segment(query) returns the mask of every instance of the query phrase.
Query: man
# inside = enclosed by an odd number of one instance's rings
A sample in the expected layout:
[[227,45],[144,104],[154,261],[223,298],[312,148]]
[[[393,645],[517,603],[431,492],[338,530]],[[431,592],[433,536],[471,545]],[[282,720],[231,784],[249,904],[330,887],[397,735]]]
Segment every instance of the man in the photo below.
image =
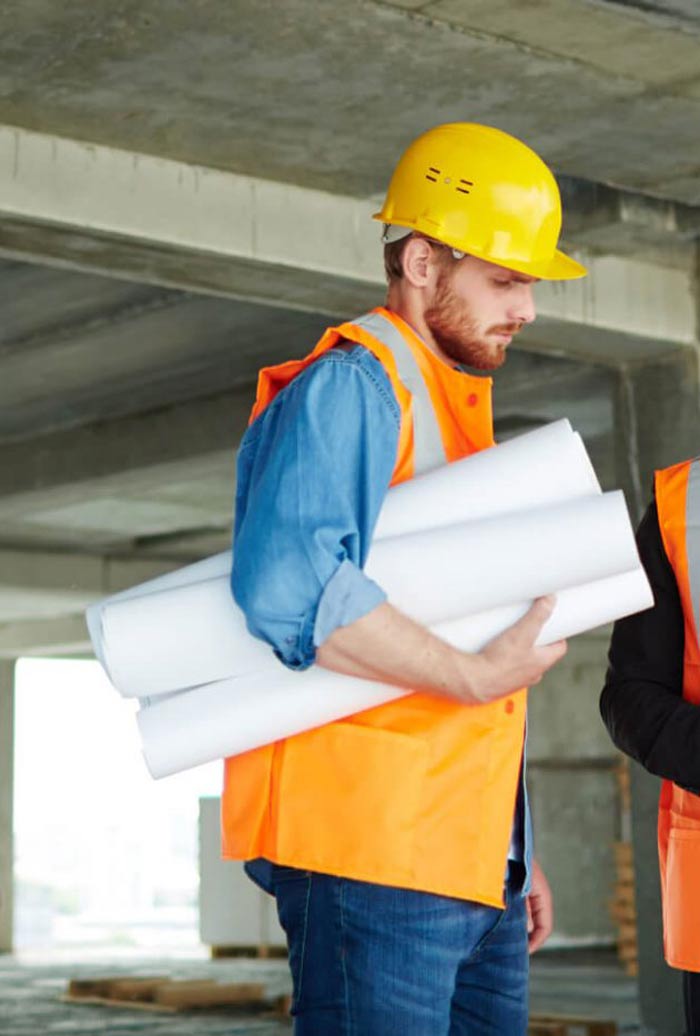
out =
[[385,307],[327,332],[307,359],[262,371],[251,422],[239,453],[232,589],[253,634],[269,642],[283,664],[300,670],[312,664],[416,691],[413,695],[227,761],[222,813],[225,856],[249,861],[249,874],[274,893],[289,943],[296,1036],[446,1036],[525,1033],[527,1014],[528,893],[532,951],[551,930],[550,890],[531,856],[529,821],[522,772],[526,692],[564,653],[565,645],[533,646],[554,602],[540,599],[520,622],[476,655],[457,651],[399,612],[362,570],[387,486],[493,444],[489,379],[465,372],[500,367],[513,336],[536,316],[531,289],[538,279],[582,277],[584,268],[555,249],[562,219],[557,184],[544,163],[524,144],[498,130],[473,124],[453,124],[434,128],[416,140],[399,161],[381,212],[389,288]]
[[616,622],[609,653],[610,664],[600,704],[602,717],[616,745],[663,781],[659,805],[658,842],[661,873],[665,957],[670,966],[682,970],[687,1036],[700,1036],[700,751],[700,538],[700,461],[693,459],[656,473],[655,497],[640,524],[636,541],[654,593],[654,608]]

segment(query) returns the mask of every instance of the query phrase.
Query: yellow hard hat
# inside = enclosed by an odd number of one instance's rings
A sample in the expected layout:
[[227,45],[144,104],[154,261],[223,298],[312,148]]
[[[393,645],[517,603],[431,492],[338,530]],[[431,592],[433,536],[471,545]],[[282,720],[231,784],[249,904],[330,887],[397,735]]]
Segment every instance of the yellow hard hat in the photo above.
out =
[[416,139],[401,157],[393,174],[382,210],[372,217],[390,226],[406,227],[476,257],[540,279],[562,280],[586,276],[586,268],[556,248],[561,226],[561,200],[555,177],[537,154],[516,138],[495,128],[472,123],[451,123],[433,128]]

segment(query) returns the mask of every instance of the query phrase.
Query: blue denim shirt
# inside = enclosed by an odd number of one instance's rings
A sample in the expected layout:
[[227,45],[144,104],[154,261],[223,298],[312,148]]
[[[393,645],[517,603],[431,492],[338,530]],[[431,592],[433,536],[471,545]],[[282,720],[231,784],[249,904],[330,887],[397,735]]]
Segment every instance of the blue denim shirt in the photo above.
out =
[[270,644],[281,661],[291,669],[305,669],[314,662],[316,649],[339,626],[351,624],[387,599],[384,591],[361,571],[370,547],[372,535],[394,469],[401,415],[389,379],[379,361],[360,345],[330,350],[301,373],[279,394],[248,429],[239,448],[232,581],[233,595],[245,614],[250,632]]
[[[353,623],[386,599],[384,591],[363,572],[374,528],[395,467],[401,413],[388,377],[380,362],[360,345],[350,345],[330,350],[301,372],[266,408],[245,433],[238,454],[232,590],[253,635],[269,643],[279,659],[289,668],[302,670],[314,663],[316,649],[336,628]],[[529,862],[531,841],[528,801],[521,781],[510,856]],[[257,870],[257,880],[265,886],[262,862]]]

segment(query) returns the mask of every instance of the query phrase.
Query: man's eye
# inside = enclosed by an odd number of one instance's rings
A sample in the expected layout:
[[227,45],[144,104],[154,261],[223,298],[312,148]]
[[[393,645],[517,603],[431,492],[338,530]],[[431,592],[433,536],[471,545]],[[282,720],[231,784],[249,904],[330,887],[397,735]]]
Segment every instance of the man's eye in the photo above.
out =
[[501,287],[506,288],[510,287],[513,282],[509,280],[495,279],[494,282],[497,286]]

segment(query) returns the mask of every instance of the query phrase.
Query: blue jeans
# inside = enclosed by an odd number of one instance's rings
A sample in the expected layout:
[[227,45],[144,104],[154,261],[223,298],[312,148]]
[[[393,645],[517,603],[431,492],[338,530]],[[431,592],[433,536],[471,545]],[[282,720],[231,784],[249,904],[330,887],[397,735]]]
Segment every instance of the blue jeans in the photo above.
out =
[[523,867],[511,864],[506,890],[507,904],[505,911],[453,898],[378,885],[274,865],[272,879],[280,921],[287,935],[294,988],[292,1009],[295,1036],[525,1036],[527,1028],[528,960],[525,898],[521,893]]

